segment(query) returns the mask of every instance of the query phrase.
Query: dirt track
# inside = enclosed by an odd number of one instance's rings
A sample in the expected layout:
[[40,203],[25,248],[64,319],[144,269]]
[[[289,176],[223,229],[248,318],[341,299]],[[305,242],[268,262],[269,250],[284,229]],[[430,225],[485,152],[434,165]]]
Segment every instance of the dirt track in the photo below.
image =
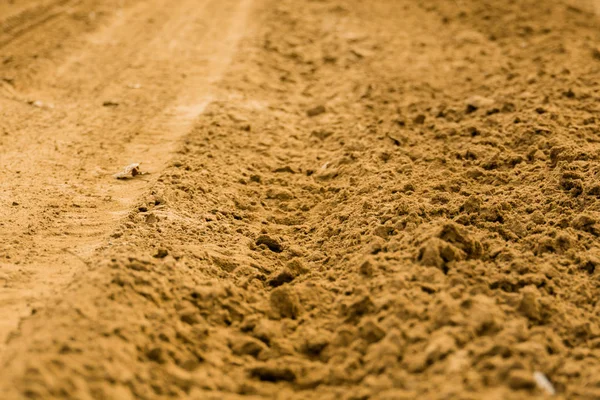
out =
[[[600,26],[588,3],[572,1],[431,0],[424,6],[410,0],[230,0],[128,1],[106,0],[24,0],[0,3],[0,339],[2,399],[41,398],[108,399],[188,397],[198,399],[271,398],[288,399],[539,398],[600,399],[600,243],[599,118]],[[136,161],[147,174],[117,181],[113,175]],[[535,378],[542,375],[552,383],[546,388]]]
[[[71,2],[34,2],[14,11],[6,24],[9,38],[3,41],[2,100],[2,201],[2,241],[9,262],[3,270],[10,290],[3,293],[3,308],[11,309],[1,336],[15,327],[19,317],[30,312],[39,296],[64,286],[82,267],[80,257],[86,258],[97,248],[107,245],[116,224],[125,217],[172,156],[180,138],[192,127],[193,121],[218,92],[213,86],[228,64],[242,32],[249,2],[178,1],[175,6],[166,1],[132,3],[128,8],[118,6],[119,2]],[[146,179],[122,183],[111,176],[132,162],[141,162],[143,171],[152,173]]]

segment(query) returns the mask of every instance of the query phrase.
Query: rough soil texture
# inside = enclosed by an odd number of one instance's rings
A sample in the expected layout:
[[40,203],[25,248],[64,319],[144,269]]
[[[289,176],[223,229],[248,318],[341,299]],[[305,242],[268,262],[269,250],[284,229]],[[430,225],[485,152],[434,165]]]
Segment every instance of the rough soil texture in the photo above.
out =
[[[450,399],[600,399],[600,83],[600,26],[589,5],[574,1],[442,0],[303,0],[137,1],[21,1],[0,4],[0,263],[2,335],[8,339],[1,351],[0,384],[5,398],[139,399]],[[135,161],[144,174],[122,182],[111,176]]]

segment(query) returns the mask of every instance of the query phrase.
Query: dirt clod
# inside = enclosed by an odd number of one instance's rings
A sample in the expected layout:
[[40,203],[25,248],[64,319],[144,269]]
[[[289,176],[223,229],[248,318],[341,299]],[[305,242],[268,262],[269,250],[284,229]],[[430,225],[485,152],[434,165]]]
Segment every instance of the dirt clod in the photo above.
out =
[[283,285],[273,290],[270,295],[270,304],[272,309],[278,317],[296,319],[302,312],[302,308],[298,296],[293,288],[288,285]]
[[473,112],[479,109],[491,107],[496,101],[493,99],[477,95],[469,97],[466,101],[466,108],[468,113]]
[[153,257],[155,258],[159,258],[161,259],[167,257],[169,254],[168,250],[164,249],[158,249],[156,253]]
[[536,383],[534,379],[532,374],[525,370],[518,369],[510,371],[508,378],[508,384],[512,389],[519,390],[531,390],[536,387]]
[[237,355],[249,355],[255,357],[257,357],[261,352],[266,350],[267,346],[262,342],[258,340],[251,337],[239,337],[241,338],[236,338],[232,341],[231,346],[233,353]]
[[267,235],[261,235],[256,239],[255,244],[258,246],[264,245],[265,246],[270,250],[274,252],[279,253],[283,251],[283,247],[279,241]]
[[308,117],[314,117],[325,113],[327,111],[326,110],[325,106],[321,105],[317,105],[319,106],[316,106],[307,110],[306,113]]
[[296,275],[293,271],[288,268],[285,268],[280,271],[274,274],[267,282],[270,286],[275,287],[281,286],[286,283],[289,283],[293,281]]
[[296,380],[296,374],[288,367],[279,365],[270,364],[260,365],[250,369],[250,375],[262,381],[271,382],[281,382],[279,381],[292,382]]

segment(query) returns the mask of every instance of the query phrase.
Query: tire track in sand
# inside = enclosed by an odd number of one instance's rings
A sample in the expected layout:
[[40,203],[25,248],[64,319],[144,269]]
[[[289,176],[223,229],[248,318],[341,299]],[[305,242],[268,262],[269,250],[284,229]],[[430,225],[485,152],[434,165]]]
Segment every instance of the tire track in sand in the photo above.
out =
[[[127,213],[169,159],[174,146],[216,93],[213,85],[229,62],[243,33],[244,22],[253,1],[183,1],[176,4],[163,0],[156,0],[149,3],[139,3],[119,13],[102,29],[86,37],[79,48],[70,49],[72,56],[55,62],[56,68],[42,68],[43,74],[31,77],[33,90],[16,94],[18,98],[41,98],[40,107],[2,100],[3,121],[0,128],[11,140],[2,141],[0,161],[1,242],[0,282],[4,287],[0,301],[0,339],[4,342],[9,332],[16,328],[19,320],[41,306],[43,299],[61,290],[81,268],[83,261],[100,245],[110,245],[107,235]],[[115,180],[111,175],[130,162],[142,162],[143,168],[151,174],[142,179],[125,182]],[[7,44],[4,51],[18,51]],[[111,100],[116,106],[102,106]],[[18,42],[28,40],[26,33]]]
[[55,19],[60,16],[64,16],[66,8],[69,4],[74,2],[71,0],[58,0],[43,4],[38,4],[31,8],[26,8],[2,20],[2,32],[0,32],[0,49],[6,46],[25,35],[35,30],[42,28],[47,23]]

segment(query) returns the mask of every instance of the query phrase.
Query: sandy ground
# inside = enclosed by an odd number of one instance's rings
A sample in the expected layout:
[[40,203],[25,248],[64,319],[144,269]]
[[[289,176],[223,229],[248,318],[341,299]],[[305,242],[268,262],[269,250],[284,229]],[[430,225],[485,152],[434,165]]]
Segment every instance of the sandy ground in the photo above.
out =
[[[242,399],[600,399],[600,140],[598,136],[600,101],[600,26],[590,1],[428,0],[276,0],[16,0],[0,3],[0,386],[3,399]],[[114,175],[132,163],[140,163],[141,175],[117,180]]]

